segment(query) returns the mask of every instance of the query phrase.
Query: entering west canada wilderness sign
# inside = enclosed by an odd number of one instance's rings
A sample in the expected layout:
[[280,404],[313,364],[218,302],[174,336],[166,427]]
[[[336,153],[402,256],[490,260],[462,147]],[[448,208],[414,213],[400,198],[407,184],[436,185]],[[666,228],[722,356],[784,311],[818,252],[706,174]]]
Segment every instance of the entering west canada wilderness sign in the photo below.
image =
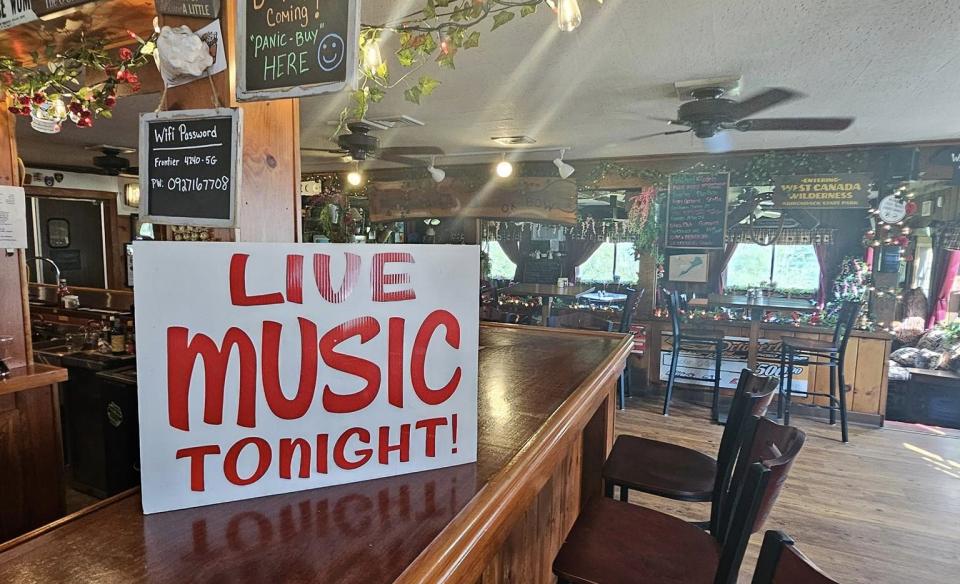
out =
[[152,513],[374,479],[476,462],[477,451],[478,308],[479,250],[476,246],[429,246],[135,242],[135,289],[143,511]]

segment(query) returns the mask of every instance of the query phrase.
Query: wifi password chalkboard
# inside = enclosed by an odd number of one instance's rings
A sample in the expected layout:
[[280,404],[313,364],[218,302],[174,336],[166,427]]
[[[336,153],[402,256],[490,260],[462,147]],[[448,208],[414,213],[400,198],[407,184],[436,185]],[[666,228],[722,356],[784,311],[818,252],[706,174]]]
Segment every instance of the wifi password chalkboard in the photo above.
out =
[[154,223],[229,228],[236,227],[236,195],[239,190],[242,110],[221,108],[206,110],[187,110],[142,114],[140,118],[140,146],[139,153],[141,194],[140,213],[144,220]]
[[237,45],[238,63],[237,100],[268,100],[299,97],[340,91],[355,83],[358,61],[359,27],[358,0],[237,0]]
[[729,186],[729,173],[692,173],[670,175],[669,196],[666,227],[666,247],[685,249],[722,249],[725,245],[725,240],[727,209],[727,194]]

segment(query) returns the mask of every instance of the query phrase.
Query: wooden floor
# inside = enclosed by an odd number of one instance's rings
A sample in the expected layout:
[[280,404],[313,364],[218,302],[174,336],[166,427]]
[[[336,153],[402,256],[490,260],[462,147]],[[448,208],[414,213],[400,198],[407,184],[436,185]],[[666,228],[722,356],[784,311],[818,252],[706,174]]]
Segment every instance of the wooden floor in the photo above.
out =
[[[960,582],[960,434],[898,423],[882,429],[857,426],[850,427],[850,444],[841,444],[839,426],[795,417],[790,421],[805,431],[808,437],[765,529],[781,529],[794,538],[799,548],[835,579],[845,584],[866,584],[924,582]],[[709,423],[709,409],[677,402],[668,418],[658,414],[662,403],[656,398],[628,398],[627,409],[616,416],[617,432],[677,443],[715,455],[722,428]],[[707,520],[709,513],[707,505],[675,503],[665,499],[631,493],[631,502],[695,520]],[[763,533],[754,535],[741,572],[740,583],[750,582]]]

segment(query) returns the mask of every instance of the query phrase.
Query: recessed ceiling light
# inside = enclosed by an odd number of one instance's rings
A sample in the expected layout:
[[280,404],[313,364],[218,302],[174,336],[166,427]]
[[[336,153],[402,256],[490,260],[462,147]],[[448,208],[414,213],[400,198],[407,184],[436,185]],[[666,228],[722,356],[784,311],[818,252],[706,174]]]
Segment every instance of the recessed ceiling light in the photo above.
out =
[[518,135],[514,136],[491,137],[491,139],[499,144],[506,146],[534,144],[537,141],[533,138],[525,135]]

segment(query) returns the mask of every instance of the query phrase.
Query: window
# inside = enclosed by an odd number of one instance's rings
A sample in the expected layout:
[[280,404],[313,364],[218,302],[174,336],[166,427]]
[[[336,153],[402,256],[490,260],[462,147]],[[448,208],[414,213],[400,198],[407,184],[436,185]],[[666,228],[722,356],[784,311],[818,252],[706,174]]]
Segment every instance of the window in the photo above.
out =
[[622,242],[620,243],[603,243],[599,248],[586,262],[579,266],[579,280],[583,282],[600,283],[605,283],[617,281],[621,283],[637,283],[639,276],[639,260],[635,259],[634,246],[630,243]]
[[488,254],[490,267],[489,272],[489,278],[493,279],[512,280],[515,276],[517,266],[508,257],[498,242],[487,242],[485,247]]
[[813,292],[819,289],[820,268],[813,245],[763,246],[752,244],[739,244],[726,269],[726,288],[743,289],[759,286],[764,283],[775,283],[778,289],[805,292]]

